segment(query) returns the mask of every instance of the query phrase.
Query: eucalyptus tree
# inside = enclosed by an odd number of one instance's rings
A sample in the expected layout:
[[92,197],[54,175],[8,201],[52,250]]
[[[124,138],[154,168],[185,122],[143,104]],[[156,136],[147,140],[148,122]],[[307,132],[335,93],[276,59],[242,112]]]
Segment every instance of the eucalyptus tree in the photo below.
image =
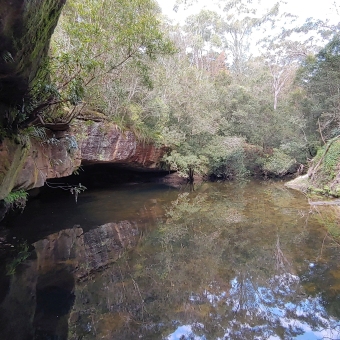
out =
[[198,14],[189,16],[184,27],[185,31],[188,35],[189,44],[187,47],[192,58],[192,63],[198,67],[209,69],[211,65],[211,58],[213,61],[213,56],[217,50],[221,50],[222,45],[221,36],[221,31],[222,21],[220,16],[216,12],[209,10],[201,10]]
[[[47,102],[52,98],[58,97],[63,104],[67,102],[71,109],[84,102],[89,106],[108,114],[117,114],[118,109],[123,107],[119,104],[123,96],[128,101],[137,94],[136,89],[145,86],[150,88],[151,82],[148,72],[148,63],[152,62],[159,55],[175,53],[172,42],[162,32],[161,23],[158,19],[159,8],[154,0],[134,0],[130,1],[106,0],[69,0],[65,7],[59,25],[53,38],[52,53],[48,66],[50,78],[43,77],[40,86],[45,89],[45,97]],[[61,106],[55,113],[57,117],[61,114]],[[110,97],[104,95],[110,93]]]
[[[338,20],[334,21],[329,18],[326,18],[323,20],[310,17],[306,20],[302,26],[297,27],[287,30],[286,34],[296,33],[300,33],[304,34],[307,39],[304,43],[311,43],[316,47],[320,46],[320,41],[323,42],[332,40],[333,37],[339,33],[340,29],[340,21]],[[334,1],[331,9],[332,13],[337,15],[338,19],[340,15],[340,5],[335,1]]]
[[262,54],[265,64],[269,71],[271,76],[271,81],[273,104],[274,111],[278,106],[279,98],[283,97],[283,93],[288,91],[292,88],[297,70],[300,64],[310,53],[307,47],[303,44],[301,42],[289,40],[280,35],[264,41],[262,47],[263,51]]
[[311,133],[318,130],[322,139],[327,139],[332,138],[340,134],[340,35],[335,35],[331,41],[315,56],[308,57],[300,70],[299,78],[300,82],[306,92],[306,96],[304,101],[302,102],[303,110],[308,111],[310,124]]
[[[228,57],[230,70],[239,78],[246,73],[246,63],[251,54],[250,50],[251,44],[255,45],[255,43],[261,39],[259,34],[256,35],[260,28],[268,24],[271,25],[275,20],[279,13],[279,2],[275,3],[272,7],[263,13],[259,13],[258,4],[251,0],[216,0],[211,3],[212,10],[203,10],[198,14],[189,18],[186,24],[190,25],[190,30],[197,32],[200,38],[201,46],[208,42],[212,45],[220,50],[225,52]],[[185,1],[187,0],[177,0],[175,8],[178,9],[180,5],[188,8],[198,1],[197,0]]]
[[250,52],[250,42],[254,43],[255,38],[254,33],[263,25],[274,20],[278,13],[279,9],[279,4],[275,3],[273,7],[262,14],[258,13],[257,6],[251,1],[238,0],[234,1],[227,0],[221,2],[224,14],[224,20],[223,27],[225,46],[230,55],[232,60],[231,64],[231,68],[238,77],[245,73],[246,67],[246,62],[249,58]]

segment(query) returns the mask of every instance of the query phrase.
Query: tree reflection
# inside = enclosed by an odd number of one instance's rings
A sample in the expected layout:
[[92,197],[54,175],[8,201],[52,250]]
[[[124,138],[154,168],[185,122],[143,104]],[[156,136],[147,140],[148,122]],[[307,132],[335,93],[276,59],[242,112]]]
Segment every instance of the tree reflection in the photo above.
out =
[[246,187],[216,186],[210,184],[190,193],[182,193],[167,209],[166,217],[155,231],[144,237],[135,251],[127,254],[115,265],[101,273],[92,281],[88,280],[79,285],[75,305],[72,316],[76,321],[70,329],[70,339],[97,339],[131,339],[135,338],[156,339],[287,339],[299,336],[303,339],[338,338],[340,325],[337,318],[331,316],[322,292],[309,293],[305,284],[315,280],[306,261],[316,257],[318,246],[323,240],[319,232],[311,227],[316,219],[312,218],[307,222],[306,217],[309,207],[280,186],[257,186],[251,191]]

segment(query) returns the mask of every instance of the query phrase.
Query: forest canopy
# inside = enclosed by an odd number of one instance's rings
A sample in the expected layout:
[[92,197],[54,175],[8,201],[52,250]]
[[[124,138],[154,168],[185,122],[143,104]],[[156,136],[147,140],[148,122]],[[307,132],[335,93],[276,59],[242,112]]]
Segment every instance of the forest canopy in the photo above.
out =
[[[114,122],[122,130],[131,129],[141,141],[155,143],[169,149],[162,162],[165,168],[176,170],[192,179],[195,173],[222,178],[244,177],[248,174],[260,173],[281,176],[295,170],[316,154],[317,147],[339,134],[340,81],[339,26],[311,19],[302,26],[294,26],[295,16],[280,11],[280,1],[261,14],[251,0],[219,1],[221,11],[205,10],[188,17],[183,25],[174,24],[163,15],[155,0],[69,0],[65,6],[51,43],[50,54],[30,92],[31,103],[20,110],[19,128],[23,129],[37,122],[69,123],[75,118],[91,112],[92,116]],[[177,6],[190,6],[190,2],[177,1]],[[252,54],[252,46],[257,46],[260,53]]]

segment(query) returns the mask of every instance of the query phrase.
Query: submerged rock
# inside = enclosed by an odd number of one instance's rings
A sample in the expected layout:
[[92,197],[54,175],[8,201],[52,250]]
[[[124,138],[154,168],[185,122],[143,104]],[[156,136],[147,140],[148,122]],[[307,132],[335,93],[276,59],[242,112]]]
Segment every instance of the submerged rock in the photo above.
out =
[[290,182],[285,183],[285,186],[292,189],[298,190],[305,193],[307,192],[310,185],[308,174],[304,174],[306,175],[300,176],[298,177],[293,180],[289,181]]

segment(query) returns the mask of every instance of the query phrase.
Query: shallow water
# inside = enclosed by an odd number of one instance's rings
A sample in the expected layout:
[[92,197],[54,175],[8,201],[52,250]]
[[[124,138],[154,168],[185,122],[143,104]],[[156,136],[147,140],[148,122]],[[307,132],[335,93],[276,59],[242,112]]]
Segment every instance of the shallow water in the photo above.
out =
[[8,222],[11,228],[8,237],[16,240],[19,253],[9,259],[0,280],[0,339],[251,339],[340,339],[340,232],[338,207],[311,207],[304,195],[285,188],[282,183],[249,181],[245,183],[204,183],[191,191],[188,186],[179,190],[159,184],[137,184],[90,191],[80,194],[77,205],[71,196],[60,194],[46,195],[31,201],[22,215]]

